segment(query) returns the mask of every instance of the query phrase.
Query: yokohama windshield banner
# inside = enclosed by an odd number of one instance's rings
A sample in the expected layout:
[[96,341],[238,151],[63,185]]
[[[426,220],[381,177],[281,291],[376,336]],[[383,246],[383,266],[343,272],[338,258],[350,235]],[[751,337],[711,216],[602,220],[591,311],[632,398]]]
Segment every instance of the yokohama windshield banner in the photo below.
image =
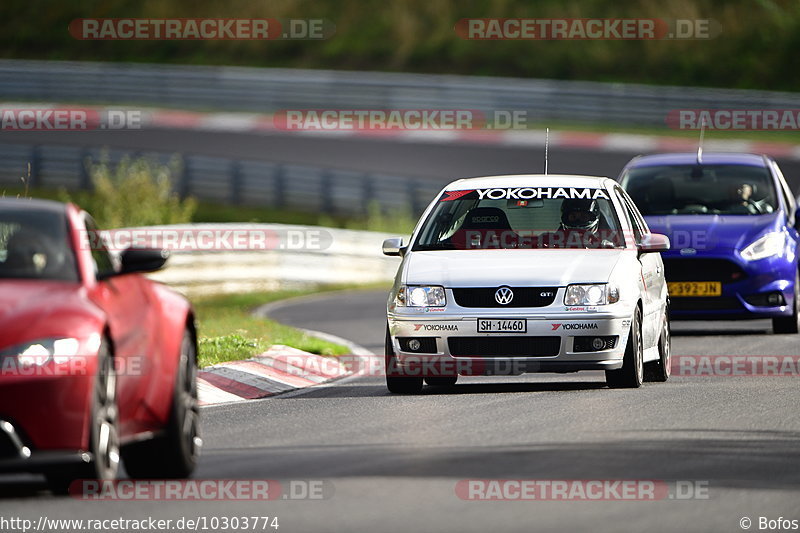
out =
[[609,200],[608,194],[604,189],[564,187],[508,187],[504,188],[494,188],[446,191],[439,201],[450,201],[463,198],[467,199],[516,200],[555,199],[602,199]]

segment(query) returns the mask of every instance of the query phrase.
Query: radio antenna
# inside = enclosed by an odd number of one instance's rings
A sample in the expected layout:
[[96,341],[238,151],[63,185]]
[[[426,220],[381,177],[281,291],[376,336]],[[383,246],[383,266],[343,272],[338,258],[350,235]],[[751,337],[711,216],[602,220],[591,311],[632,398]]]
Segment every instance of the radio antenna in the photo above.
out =
[[548,161],[549,139],[549,126],[546,130],[545,150],[544,165],[544,174],[548,176]]
[[705,128],[706,124],[704,117],[701,122],[700,134],[696,160],[697,164],[702,164],[703,145]]

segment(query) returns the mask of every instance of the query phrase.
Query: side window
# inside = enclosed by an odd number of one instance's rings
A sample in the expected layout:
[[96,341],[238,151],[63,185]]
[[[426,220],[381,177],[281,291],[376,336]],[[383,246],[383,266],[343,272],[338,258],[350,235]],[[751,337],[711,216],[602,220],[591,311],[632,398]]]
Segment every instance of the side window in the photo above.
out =
[[622,189],[622,194],[628,204],[629,207],[643,234],[646,234],[650,233],[650,229],[638,208],[635,203],[627,193]]
[[644,221],[638,213],[637,210],[632,208],[632,203],[622,189],[617,188],[616,190],[620,198],[625,209],[626,216],[633,231],[634,240],[636,244],[640,243],[644,234],[648,232],[647,227]]
[[85,218],[85,224],[91,248],[91,254],[93,261],[96,276],[115,272],[114,263],[108,251],[104,241],[93,219],[88,214]]

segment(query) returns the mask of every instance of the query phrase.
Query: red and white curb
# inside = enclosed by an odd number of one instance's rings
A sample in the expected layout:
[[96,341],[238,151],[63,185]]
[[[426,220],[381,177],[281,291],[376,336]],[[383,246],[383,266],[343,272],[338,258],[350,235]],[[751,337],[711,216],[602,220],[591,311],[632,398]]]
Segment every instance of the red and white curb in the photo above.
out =
[[201,370],[198,375],[198,392],[200,405],[208,405],[263,398],[336,380],[354,375],[352,371],[333,357],[325,357],[282,345],[274,345],[267,351],[252,359],[222,363]]
[[[298,328],[308,335],[347,347],[349,351],[346,364],[334,356],[322,356],[283,345],[273,345],[265,352],[251,359],[221,363],[201,370],[198,375],[198,392],[200,406],[263,398],[371,372],[378,362],[383,363],[383,357],[378,357],[365,348],[346,339],[322,332]],[[267,310],[285,302],[263,305],[253,313],[257,316],[266,316]]]
[[[262,398],[326,383],[366,373],[383,361],[383,356],[378,357],[365,348],[346,339],[328,333],[300,328],[296,328],[310,336],[344,346],[349,350],[348,356],[342,358],[321,356],[283,345],[273,345],[265,352],[251,359],[221,363],[201,370],[198,375],[198,392],[200,405],[204,406]],[[317,293],[264,304],[255,309],[252,314],[257,317],[267,318],[272,310],[297,301],[328,295]]]
[[[354,137],[380,139],[389,139],[395,141],[453,144],[469,143],[491,145],[541,147],[545,146],[545,130],[488,129],[482,130],[337,130],[333,131],[317,130],[285,130],[275,126],[273,115],[253,113],[220,113],[148,108],[43,104],[0,103],[3,109],[24,108],[59,109],[70,108],[91,109],[100,112],[112,110],[139,111],[140,120],[136,127],[195,130],[200,131],[246,133],[270,133],[279,132],[289,135],[321,137]],[[647,153],[656,152],[694,151],[697,147],[697,139],[635,134],[562,131],[550,131],[550,146],[563,148],[588,149],[613,152],[617,151]],[[757,141],[708,139],[708,135],[703,147],[708,151],[763,153],[779,158],[800,159],[800,144],[785,142],[763,142]]]

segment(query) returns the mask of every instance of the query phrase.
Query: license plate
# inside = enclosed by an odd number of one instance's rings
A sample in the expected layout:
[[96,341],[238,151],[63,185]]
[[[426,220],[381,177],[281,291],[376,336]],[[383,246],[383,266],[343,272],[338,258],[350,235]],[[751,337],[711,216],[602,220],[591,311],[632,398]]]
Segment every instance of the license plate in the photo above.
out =
[[512,319],[478,319],[478,325],[477,329],[479,333],[527,333],[527,321],[523,319],[522,320]]
[[722,286],[721,282],[670,282],[668,285],[668,291],[670,296],[679,297],[690,297],[721,296],[722,290]]

